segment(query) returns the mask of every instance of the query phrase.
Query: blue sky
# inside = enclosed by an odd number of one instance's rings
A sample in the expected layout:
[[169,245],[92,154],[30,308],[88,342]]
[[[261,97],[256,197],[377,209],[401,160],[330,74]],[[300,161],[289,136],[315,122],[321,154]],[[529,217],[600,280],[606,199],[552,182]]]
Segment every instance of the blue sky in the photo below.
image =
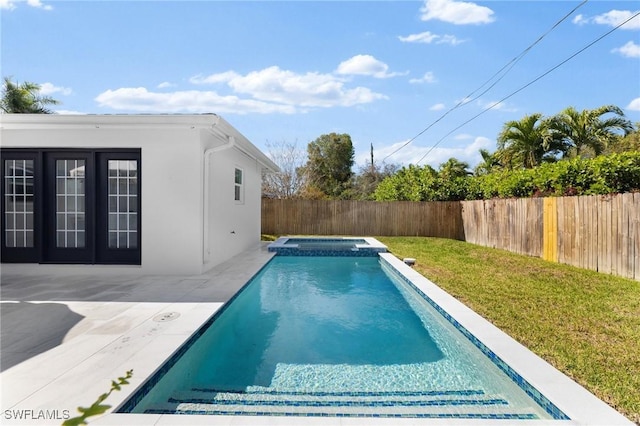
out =
[[[356,150],[356,165],[366,162],[372,143],[376,161],[438,165],[452,156],[474,165],[479,161],[479,149],[496,150],[496,137],[505,122],[536,113],[552,115],[571,105],[580,110],[611,104],[621,107],[630,120],[640,123],[640,17],[635,18],[531,85],[523,88],[639,11],[638,1],[470,1],[439,0],[407,1],[94,1],[0,0],[1,75],[41,84],[44,93],[63,102],[54,108],[61,113],[218,113],[265,152],[267,143],[296,142],[301,149],[324,133],[350,133]],[[470,101],[464,100],[505,65],[513,65],[486,95]],[[511,62],[542,36],[546,35],[517,62]],[[395,154],[388,156],[427,127],[432,126]],[[577,10],[550,32],[551,28],[577,6]],[[460,102],[461,106],[441,117]]]

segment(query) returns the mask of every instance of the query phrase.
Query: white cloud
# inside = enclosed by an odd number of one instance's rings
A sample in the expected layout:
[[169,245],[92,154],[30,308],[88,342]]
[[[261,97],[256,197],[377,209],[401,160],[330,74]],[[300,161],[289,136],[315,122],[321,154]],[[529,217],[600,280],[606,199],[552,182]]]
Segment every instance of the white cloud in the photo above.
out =
[[263,70],[251,72],[244,76],[239,75],[230,79],[227,84],[237,93],[248,94],[255,98],[266,101],[307,106],[329,106],[333,104],[344,94],[343,83],[337,80],[331,75],[315,73],[297,74],[291,71],[283,70],[276,66],[272,66]]
[[62,115],[85,115],[88,113],[78,111],[70,110],[54,110],[55,113]]
[[[143,87],[135,88],[122,88],[104,91],[94,99],[103,107],[122,110],[170,113],[171,112],[209,112],[245,114],[250,113],[281,113],[290,114],[298,112],[304,112],[313,107],[346,107],[373,102],[387,97],[364,87],[346,88],[345,83],[332,75],[315,73],[297,74],[274,66],[258,71],[251,72],[244,76],[231,72],[204,77],[198,76],[191,78],[192,82],[216,81],[225,82],[236,95],[221,95],[214,91],[179,91],[163,93],[150,91]],[[241,97],[237,95],[246,95],[249,97]],[[219,78],[224,74],[225,78]]]
[[468,140],[473,138],[473,136],[469,134],[462,133],[462,134],[455,135],[453,139],[456,140]]
[[0,0],[0,9],[9,10],[13,10],[16,8],[15,3],[15,1],[11,0]]
[[[233,71],[229,71],[207,75],[195,75],[189,79],[190,83],[197,85],[219,85],[216,91],[192,90],[188,91],[160,92],[149,91],[144,87],[109,90],[102,93],[95,99],[101,106],[122,110],[156,112],[211,112],[244,114],[249,113],[282,113],[289,114],[308,111],[313,108],[350,107],[389,98],[366,87],[348,87],[348,80],[333,73],[326,74],[315,72],[308,72],[303,74],[281,69],[276,65],[243,75]],[[389,76],[386,65],[371,57],[373,61],[359,63],[370,64],[369,71],[377,76]],[[363,71],[368,68],[357,68],[354,62],[343,67],[347,72]],[[162,90],[171,87],[170,83],[163,83],[157,87]],[[383,67],[374,68],[376,64]]]
[[250,99],[241,99],[235,96],[222,96],[212,91],[179,91],[167,93],[150,92],[144,87],[136,88],[121,88],[114,90],[108,90],[98,95],[95,99],[101,107],[105,107],[117,110],[123,110],[139,112],[160,113],[176,113],[180,112],[193,113],[203,113],[207,112],[244,114],[249,113],[283,113],[290,114],[296,111],[294,106],[266,102]]
[[[0,9],[8,10],[12,10],[16,9],[18,3],[21,3],[21,1],[15,0],[0,0]],[[26,4],[29,6],[49,11],[54,9],[52,6],[43,4],[40,0],[26,0]]]
[[406,75],[406,73],[389,73],[388,70],[389,69],[388,65],[381,61],[370,55],[356,55],[349,59],[340,63],[336,71],[337,74],[346,75],[365,75],[377,78],[388,78],[400,75]]
[[398,37],[400,41],[404,42],[408,42],[421,43],[430,44],[440,37],[439,36],[428,31],[420,33],[410,35],[405,37],[401,36]]
[[429,44],[433,43],[438,44],[447,44],[456,45],[460,44],[464,42],[464,40],[458,40],[455,36],[451,35],[442,35],[434,34],[428,31],[416,34],[412,34],[405,37],[401,36],[398,36],[398,39],[403,42],[412,43],[418,43]]
[[625,57],[632,58],[640,58],[640,45],[636,44],[631,40],[624,45],[618,48],[612,50],[613,53],[618,53]]
[[[616,27],[640,11],[618,10],[611,10],[611,11],[592,17],[586,17],[583,15],[577,15],[573,20],[573,24],[583,25],[591,23]],[[636,16],[636,17],[620,27],[620,29],[631,30],[636,30],[640,29],[640,16]]]
[[[460,147],[448,147],[438,146],[434,148],[430,146],[421,146],[415,145],[415,141],[411,144],[401,149],[395,154],[385,160],[386,163],[390,163],[403,165],[416,164],[422,158],[420,165],[429,164],[436,169],[442,163],[453,157],[470,164],[471,169],[481,161],[481,157],[479,153],[479,149],[487,149],[491,150],[495,149],[495,142],[485,137],[474,137],[467,135],[463,135],[468,139],[474,139],[468,145]],[[383,159],[408,141],[404,140],[375,150],[376,158]],[[366,162],[370,153],[364,151],[356,155],[356,161],[358,164]]]
[[445,107],[446,107],[444,103],[437,103],[430,107],[429,110],[434,111],[439,111],[445,109]]
[[451,0],[426,0],[424,5],[420,10],[422,13],[421,19],[424,21],[432,20],[434,19],[458,25],[471,24],[484,24],[493,22],[495,20],[493,17],[494,12],[489,8],[475,4],[476,3]]
[[278,102],[290,105],[306,107],[321,107],[350,106],[368,103],[381,99],[388,99],[385,95],[373,92],[369,89],[364,87],[346,88],[345,82],[333,75],[310,72],[303,74],[299,74],[286,70],[281,70],[277,65],[262,70],[251,72],[244,76],[238,76],[228,81],[228,85],[237,93],[247,94],[254,98],[269,102]]
[[[606,25],[613,27],[618,26],[638,12],[614,10],[612,10],[604,14],[593,17],[594,23]],[[626,24],[619,28],[628,30],[635,29],[640,29],[640,17],[636,17],[630,21]]]
[[579,14],[575,16],[572,21],[573,23],[579,25],[583,25],[587,23],[589,21],[581,14]]
[[231,81],[236,78],[241,77],[239,74],[233,71],[226,71],[226,72],[214,74],[207,76],[199,75],[191,77],[189,81],[193,84],[208,84],[227,83]]
[[71,88],[56,86],[50,82],[46,82],[40,85],[40,93],[44,95],[50,95],[55,93],[59,93],[67,96],[72,94],[73,92]]
[[434,73],[432,72],[426,72],[421,78],[415,79],[411,79],[410,78],[409,83],[415,84],[426,83],[433,83],[437,82],[437,80]]
[[632,111],[640,111],[640,97],[634,99],[627,105],[626,109]]
[[443,35],[437,42],[436,44],[447,44],[454,45],[454,46],[465,42],[467,40],[460,40],[456,37],[452,35]]
[[51,10],[54,8],[53,7],[49,5],[45,5],[39,0],[27,0],[27,4],[30,6],[38,8],[41,8],[45,10]]
[[508,105],[507,103],[499,101],[486,101],[478,100],[477,105],[483,109],[487,109],[504,111],[511,112],[516,112],[517,108]]
[[177,86],[174,84],[166,81],[157,85],[157,88],[162,89],[174,87]]

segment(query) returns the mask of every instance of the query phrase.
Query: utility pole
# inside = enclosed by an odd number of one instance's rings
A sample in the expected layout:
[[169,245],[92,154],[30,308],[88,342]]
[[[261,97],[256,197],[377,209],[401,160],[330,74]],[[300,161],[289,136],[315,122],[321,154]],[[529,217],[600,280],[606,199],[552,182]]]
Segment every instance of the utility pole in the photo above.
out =
[[373,145],[371,142],[371,149],[370,153],[371,159],[371,171],[373,174],[374,170],[374,152]]

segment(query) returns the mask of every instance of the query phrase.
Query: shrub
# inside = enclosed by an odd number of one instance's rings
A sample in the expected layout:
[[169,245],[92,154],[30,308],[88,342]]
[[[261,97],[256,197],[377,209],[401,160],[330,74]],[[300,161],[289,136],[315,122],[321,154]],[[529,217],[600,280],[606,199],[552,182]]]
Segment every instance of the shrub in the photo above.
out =
[[408,201],[449,201],[500,198],[547,196],[598,195],[627,192],[640,191],[640,152],[625,152],[591,159],[577,158],[550,163],[545,163],[533,169],[499,170],[482,176],[460,177],[445,179],[437,175],[433,169],[428,166],[422,167],[410,166],[383,180],[374,193],[375,199],[379,201],[403,200]]

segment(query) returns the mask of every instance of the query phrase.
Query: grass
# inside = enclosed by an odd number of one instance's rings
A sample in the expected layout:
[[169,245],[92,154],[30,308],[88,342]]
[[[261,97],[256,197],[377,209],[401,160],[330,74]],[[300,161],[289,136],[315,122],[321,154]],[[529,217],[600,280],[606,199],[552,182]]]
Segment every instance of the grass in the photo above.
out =
[[632,420],[640,425],[640,282],[630,280],[488,248],[453,240],[418,237],[376,237],[399,258],[410,257],[417,259],[415,269],[524,345]]

